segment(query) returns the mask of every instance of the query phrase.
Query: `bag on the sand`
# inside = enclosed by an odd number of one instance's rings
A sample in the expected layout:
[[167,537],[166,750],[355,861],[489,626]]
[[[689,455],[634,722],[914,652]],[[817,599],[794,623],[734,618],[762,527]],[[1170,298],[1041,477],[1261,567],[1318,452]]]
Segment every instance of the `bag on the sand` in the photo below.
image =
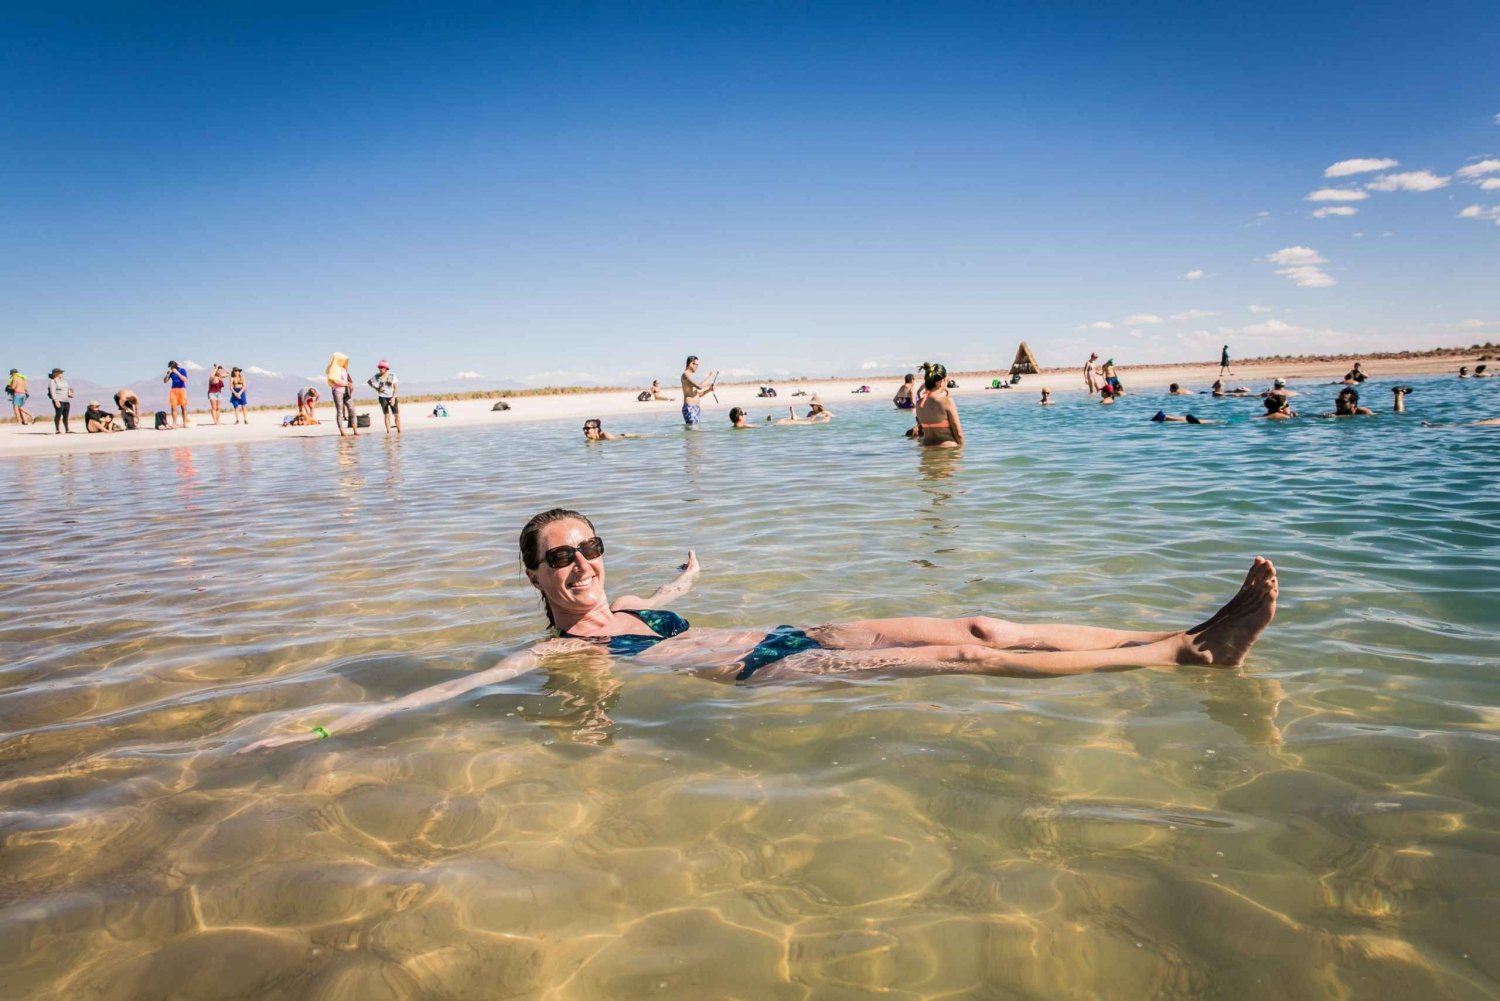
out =
[[947,383],[947,388],[951,389],[958,388],[959,385],[956,380],[949,379]]
[[128,410],[124,410],[121,414],[122,421],[126,430],[137,430],[137,422],[136,415]]
[[[508,411],[512,409],[510,404],[502,400],[496,402],[492,407],[492,412]],[[649,398],[649,394],[643,394],[642,399]]]
[[643,391],[638,394],[637,399],[640,402],[649,402],[652,398],[652,394],[648,391]]
[[371,418],[369,414],[358,414],[356,420],[356,426],[359,428],[369,428],[371,424]]
[[169,425],[167,411],[155,411],[155,419],[154,429],[158,430],[167,429]]

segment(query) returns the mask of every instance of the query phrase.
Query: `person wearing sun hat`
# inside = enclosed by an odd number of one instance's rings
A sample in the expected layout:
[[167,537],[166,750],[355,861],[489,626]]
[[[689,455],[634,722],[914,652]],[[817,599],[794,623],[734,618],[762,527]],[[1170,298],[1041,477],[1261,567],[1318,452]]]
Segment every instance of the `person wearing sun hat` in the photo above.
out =
[[397,388],[398,380],[387,361],[383,359],[378,363],[376,374],[367,380],[367,384],[377,392],[387,435],[391,430],[393,417],[397,434],[401,433],[401,426]]
[[28,378],[17,369],[11,368],[6,388],[6,392],[10,399],[15,418],[18,424],[23,426],[34,422],[34,417],[25,409],[29,396]]
[[1272,395],[1276,395],[1288,398],[1300,395],[1296,391],[1288,390],[1285,378],[1278,377],[1273,380],[1273,384],[1271,389],[1261,394],[1262,397],[1268,397]]
[[54,407],[54,421],[55,433],[72,433],[68,423],[70,409],[74,391],[63,377],[64,369],[55,368],[49,373],[48,396]]

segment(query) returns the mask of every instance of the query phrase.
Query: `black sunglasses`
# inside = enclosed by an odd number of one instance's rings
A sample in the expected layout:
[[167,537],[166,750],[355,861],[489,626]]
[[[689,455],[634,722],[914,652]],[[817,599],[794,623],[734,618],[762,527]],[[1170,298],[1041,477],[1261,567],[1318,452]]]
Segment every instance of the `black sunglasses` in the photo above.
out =
[[588,560],[596,559],[604,554],[604,543],[598,536],[585,540],[577,546],[561,546],[550,549],[544,553],[543,558],[547,565],[555,569],[563,569],[574,563],[577,554],[581,554]]

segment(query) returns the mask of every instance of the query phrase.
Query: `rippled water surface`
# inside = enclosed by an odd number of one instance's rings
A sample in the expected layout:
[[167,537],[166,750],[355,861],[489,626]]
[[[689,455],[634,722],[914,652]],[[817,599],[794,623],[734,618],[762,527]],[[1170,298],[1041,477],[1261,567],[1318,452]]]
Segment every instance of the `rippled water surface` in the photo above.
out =
[[[961,399],[970,444],[960,453],[921,452],[898,435],[905,422],[881,403],[842,407],[831,426],[738,432],[685,433],[666,415],[606,422],[653,438],[585,446],[574,422],[422,433],[401,442],[320,439],[6,462],[0,493],[0,997],[117,999],[652,998],[1492,998],[1499,989],[1500,490],[1500,428],[1431,431],[1417,421],[1500,414],[1496,383],[1420,382],[1407,417],[1276,425],[1249,420],[1255,402],[1186,400],[1201,416],[1234,415],[1227,427],[1154,426],[1144,419],[1168,398],[1148,393],[1108,409],[1072,398],[1043,410],[1029,391]],[[608,542],[611,592],[653,589],[696,547],[704,577],[677,609],[702,626],[765,626],[886,615],[972,615],[1160,629],[1194,623],[1233,591],[1256,552],[1281,568],[1283,609],[1244,670],[1146,670],[1045,681],[963,676],[869,677],[735,688],[636,663],[564,663],[333,739],[251,756],[232,754],[247,743],[480,669],[544,635],[535,595],[518,574],[513,540],[528,515],[561,502],[591,512]]]

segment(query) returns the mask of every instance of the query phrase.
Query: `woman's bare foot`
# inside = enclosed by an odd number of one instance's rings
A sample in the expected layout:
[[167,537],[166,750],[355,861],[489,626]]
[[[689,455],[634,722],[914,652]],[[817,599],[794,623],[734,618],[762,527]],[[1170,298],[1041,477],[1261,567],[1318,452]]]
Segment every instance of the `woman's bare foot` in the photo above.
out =
[[1275,570],[1271,563],[1263,557],[1256,556],[1239,591],[1207,620],[1185,631],[1188,636],[1195,636],[1217,622],[1226,615],[1237,614],[1243,604],[1254,599],[1263,588],[1266,578],[1275,579]]
[[1274,566],[1267,560],[1257,557],[1241,589],[1218,613],[1205,623],[1184,634],[1184,644],[1178,663],[1207,664],[1223,667],[1236,667],[1242,664],[1249,651],[1275,615],[1279,586]]

